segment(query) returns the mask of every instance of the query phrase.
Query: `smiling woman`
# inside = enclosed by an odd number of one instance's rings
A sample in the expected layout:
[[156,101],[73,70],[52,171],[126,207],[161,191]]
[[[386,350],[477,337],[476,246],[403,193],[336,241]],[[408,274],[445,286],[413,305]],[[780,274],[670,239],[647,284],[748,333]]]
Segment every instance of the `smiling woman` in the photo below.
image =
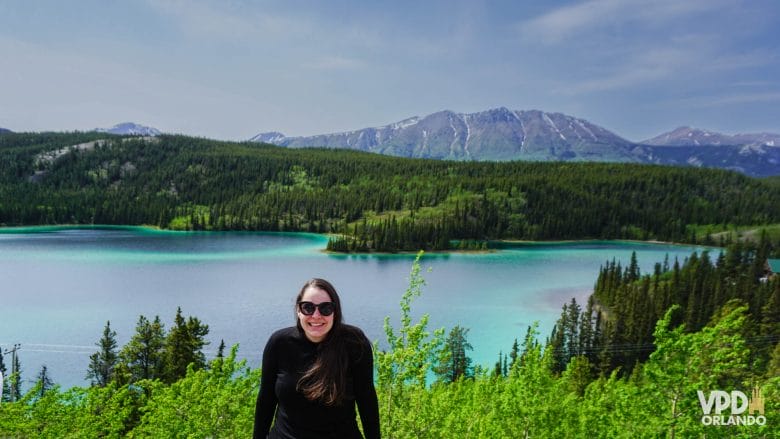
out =
[[324,340],[330,330],[332,329],[335,318],[333,314],[337,304],[332,301],[331,297],[325,290],[318,287],[313,283],[302,291],[297,302],[298,327],[302,329],[307,337],[311,342],[318,343]]
[[373,382],[373,359],[370,342],[360,329],[343,323],[340,299],[334,287],[327,280],[314,278],[304,284],[296,299],[297,326],[278,330],[269,339],[263,354],[261,383],[256,405],[254,432],[254,438],[319,438],[323,437],[362,438],[356,422],[355,408],[357,404],[366,438],[380,438],[377,396]]

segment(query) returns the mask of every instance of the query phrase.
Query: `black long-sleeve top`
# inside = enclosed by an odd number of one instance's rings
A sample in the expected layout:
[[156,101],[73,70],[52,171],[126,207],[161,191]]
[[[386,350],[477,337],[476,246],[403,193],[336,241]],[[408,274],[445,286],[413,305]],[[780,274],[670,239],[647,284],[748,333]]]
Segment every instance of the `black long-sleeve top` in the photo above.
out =
[[[355,407],[357,405],[366,439],[380,439],[378,404],[373,381],[373,359],[370,342],[357,327],[348,326],[348,333],[362,338],[349,353],[345,401],[339,405],[327,406],[321,402],[308,400],[296,387],[301,376],[313,364],[318,352],[319,345],[308,340],[299,328],[291,327],[279,330],[272,334],[267,343],[263,353],[261,383],[256,405],[253,438],[291,439],[324,438],[353,439],[362,438],[357,425]],[[276,419],[271,428],[275,413]]]

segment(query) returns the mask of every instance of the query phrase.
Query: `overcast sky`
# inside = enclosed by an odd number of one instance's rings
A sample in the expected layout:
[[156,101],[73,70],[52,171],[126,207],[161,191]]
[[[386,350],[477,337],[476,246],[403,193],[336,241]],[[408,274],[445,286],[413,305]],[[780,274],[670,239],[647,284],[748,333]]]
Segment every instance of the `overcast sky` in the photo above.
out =
[[637,142],[683,125],[723,132],[780,132],[780,2],[773,0],[674,0],[498,1],[247,0],[0,0],[0,126],[16,131],[85,130],[131,121],[169,132],[240,141],[264,131],[279,131],[291,136],[336,132],[381,125],[442,110],[469,113],[503,106],[515,110],[539,109],[583,118]]

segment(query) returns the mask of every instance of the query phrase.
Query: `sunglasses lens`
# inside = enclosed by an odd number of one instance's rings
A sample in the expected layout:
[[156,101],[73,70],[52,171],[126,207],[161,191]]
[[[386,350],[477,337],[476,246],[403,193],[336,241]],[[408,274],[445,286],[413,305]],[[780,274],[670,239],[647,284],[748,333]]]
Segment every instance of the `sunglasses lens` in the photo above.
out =
[[312,315],[315,311],[316,307],[313,303],[309,302],[301,302],[299,305],[300,311],[305,315]]
[[319,310],[321,315],[326,316],[332,315],[334,311],[334,307],[333,304],[329,302],[319,304]]

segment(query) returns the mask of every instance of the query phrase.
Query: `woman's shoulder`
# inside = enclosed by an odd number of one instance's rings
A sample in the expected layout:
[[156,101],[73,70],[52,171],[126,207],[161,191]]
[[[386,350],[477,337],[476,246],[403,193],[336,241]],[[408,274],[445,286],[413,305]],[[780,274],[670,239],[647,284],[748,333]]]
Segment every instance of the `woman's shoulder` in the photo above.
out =
[[368,338],[362,330],[358,327],[352,325],[346,324],[342,324],[341,333],[343,338],[350,343],[357,344],[371,348],[371,343]]
[[373,346],[363,331],[359,327],[343,324],[341,330],[343,344],[347,349],[350,360],[352,363],[370,364],[370,359],[372,358]]
[[277,330],[273,332],[269,338],[268,342],[269,344],[287,341],[287,340],[298,339],[300,336],[298,328],[294,326],[283,328]]

